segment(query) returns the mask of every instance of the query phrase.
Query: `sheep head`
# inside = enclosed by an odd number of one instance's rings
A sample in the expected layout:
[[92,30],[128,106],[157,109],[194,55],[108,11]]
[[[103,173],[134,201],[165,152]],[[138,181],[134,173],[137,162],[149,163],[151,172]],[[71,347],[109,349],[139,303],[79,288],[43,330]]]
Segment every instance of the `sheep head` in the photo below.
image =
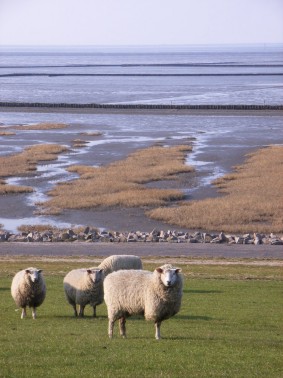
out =
[[86,271],[90,280],[94,283],[97,283],[103,280],[104,276],[103,269],[87,269]]
[[181,270],[180,268],[174,268],[172,266],[168,267],[159,267],[154,270],[160,274],[160,278],[165,287],[173,287],[178,279],[178,275]]
[[31,268],[26,269],[25,271],[29,278],[32,282],[37,282],[39,280],[40,276],[40,275],[42,271],[41,269]]

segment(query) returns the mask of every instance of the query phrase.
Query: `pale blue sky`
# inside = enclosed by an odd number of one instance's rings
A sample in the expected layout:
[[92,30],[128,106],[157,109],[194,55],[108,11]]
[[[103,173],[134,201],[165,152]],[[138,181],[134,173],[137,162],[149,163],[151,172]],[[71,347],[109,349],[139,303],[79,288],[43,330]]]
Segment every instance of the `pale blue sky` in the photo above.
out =
[[283,0],[113,0],[0,0],[0,45],[157,45],[202,44],[283,43]]

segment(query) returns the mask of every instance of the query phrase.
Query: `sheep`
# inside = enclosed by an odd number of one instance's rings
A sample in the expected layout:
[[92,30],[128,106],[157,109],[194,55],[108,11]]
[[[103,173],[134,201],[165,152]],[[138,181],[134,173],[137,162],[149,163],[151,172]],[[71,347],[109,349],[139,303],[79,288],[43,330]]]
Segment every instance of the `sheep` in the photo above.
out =
[[141,269],[143,268],[141,259],[137,256],[131,255],[112,255],[103,260],[98,267],[101,269],[103,269],[105,277],[109,274],[115,271],[129,269]]
[[146,320],[153,320],[155,323],[155,337],[158,341],[161,337],[160,330],[161,322],[176,314],[180,309],[182,296],[183,280],[180,269],[176,268],[169,264],[165,264],[152,272],[139,270],[123,270],[109,274],[104,281],[104,299],[107,306],[108,316],[109,321],[108,332],[109,338],[113,338],[113,330],[115,321],[119,318],[120,330],[120,335],[126,338],[126,317],[134,314],[139,315],[144,315]]
[[[93,317],[96,317],[96,306],[102,303],[104,294],[103,290],[103,286],[104,274],[102,269],[96,268],[90,268],[88,269],[75,269],[71,271],[65,276],[63,281],[65,294],[68,302],[73,306],[74,312],[75,317],[79,316],[80,317],[84,317],[84,309],[87,304],[90,304],[93,308]],[[78,315],[76,305],[79,305],[79,313]]]
[[[120,270],[129,269],[142,269],[142,263],[141,259],[137,256],[131,255],[111,255],[103,260],[98,267],[98,269],[102,269],[104,274],[103,280],[109,273]],[[101,295],[103,298],[103,285],[101,285],[102,294],[97,291],[97,295],[100,299]],[[96,306],[97,305],[93,304],[94,318],[96,315]],[[88,269],[97,269],[96,267],[92,267]]]
[[28,306],[32,308],[32,318],[36,320],[36,308],[42,304],[45,298],[46,294],[46,286],[45,281],[42,274],[42,270],[33,267],[29,267],[29,268],[19,271],[14,277],[12,281],[11,290],[11,294],[17,306],[22,308],[21,319],[26,318],[26,307]]

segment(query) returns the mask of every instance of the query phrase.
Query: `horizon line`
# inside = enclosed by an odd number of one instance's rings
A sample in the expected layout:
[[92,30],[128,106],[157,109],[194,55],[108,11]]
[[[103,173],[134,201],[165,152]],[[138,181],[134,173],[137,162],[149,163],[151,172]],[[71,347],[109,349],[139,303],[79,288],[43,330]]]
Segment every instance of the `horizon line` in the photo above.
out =
[[1,44],[0,49],[11,47],[30,47],[37,48],[54,47],[58,48],[63,47],[71,47],[80,48],[89,47],[102,48],[100,47],[111,48],[130,47],[137,48],[152,47],[150,48],[159,47],[202,47],[224,46],[228,47],[239,46],[258,46],[283,45],[283,41],[281,42],[248,42],[226,43],[200,43],[178,44],[167,44],[163,43],[159,44]]

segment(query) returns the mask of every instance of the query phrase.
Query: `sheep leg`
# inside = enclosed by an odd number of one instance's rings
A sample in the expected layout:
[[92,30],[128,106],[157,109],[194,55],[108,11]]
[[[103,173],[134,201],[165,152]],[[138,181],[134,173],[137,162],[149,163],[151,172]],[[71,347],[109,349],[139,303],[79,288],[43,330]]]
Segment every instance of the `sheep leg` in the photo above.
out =
[[81,305],[79,305],[79,317],[84,317],[84,310],[85,306]]
[[26,316],[26,307],[22,307],[21,319],[25,318]]
[[125,317],[121,317],[119,320],[120,331],[120,335],[124,338],[126,338],[126,328],[125,323],[126,325],[126,319]]
[[109,338],[112,339],[113,337],[113,336],[114,320],[110,320],[109,318],[108,334]]
[[93,317],[96,317],[96,305],[94,305],[93,308]]
[[36,307],[33,307],[32,310],[32,318],[35,319],[36,319]]
[[161,322],[156,321],[155,324],[155,338],[158,340],[160,340],[161,336],[160,331]]
[[74,316],[77,317],[78,316],[77,307],[76,309],[76,304],[72,304],[74,311]]

